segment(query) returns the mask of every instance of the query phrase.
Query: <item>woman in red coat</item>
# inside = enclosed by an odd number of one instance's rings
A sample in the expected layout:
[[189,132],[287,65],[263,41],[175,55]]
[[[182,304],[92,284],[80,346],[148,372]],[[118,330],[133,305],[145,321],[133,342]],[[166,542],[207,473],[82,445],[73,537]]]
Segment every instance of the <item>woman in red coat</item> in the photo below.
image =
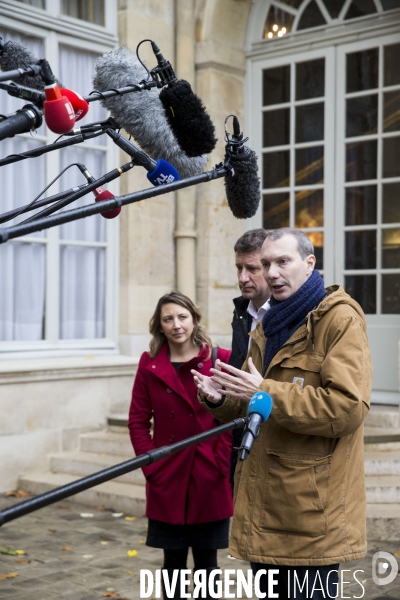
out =
[[[176,291],[165,295],[159,301],[150,323],[150,351],[142,354],[134,383],[129,418],[129,431],[136,456],[158,447],[171,444],[216,427],[218,423],[199,403],[191,369],[207,375],[212,367],[212,343],[200,325],[201,313],[189,298]],[[146,479],[146,516],[150,519],[146,545],[164,549],[164,570],[186,569],[188,548],[192,548],[195,569],[207,569],[208,573],[217,567],[217,549],[228,548],[229,520],[233,513],[232,495],[229,480],[231,434],[227,433],[199,443],[143,468]],[[231,351],[218,349],[218,358],[227,363]],[[154,422],[154,433],[151,437],[151,418]],[[175,598],[180,598],[178,585]]]

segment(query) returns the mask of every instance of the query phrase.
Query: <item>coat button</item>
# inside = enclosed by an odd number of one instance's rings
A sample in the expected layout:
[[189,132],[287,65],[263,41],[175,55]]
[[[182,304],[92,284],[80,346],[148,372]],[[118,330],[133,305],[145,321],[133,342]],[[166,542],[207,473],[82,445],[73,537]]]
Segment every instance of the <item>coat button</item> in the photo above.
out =
[[175,438],[174,434],[173,436],[172,434],[169,439],[170,442],[173,442]]
[[169,415],[171,417],[169,418],[173,418],[175,415],[174,411],[171,411]]
[[192,417],[195,415],[193,413],[189,413],[189,416]]
[[156,367],[156,365],[152,365],[152,368],[155,369]]
[[167,391],[166,389],[167,393],[172,393],[172,389],[168,388],[167,387]]
[[198,362],[197,368],[200,369],[204,367],[202,366],[204,366],[202,362],[200,362],[199,364]]

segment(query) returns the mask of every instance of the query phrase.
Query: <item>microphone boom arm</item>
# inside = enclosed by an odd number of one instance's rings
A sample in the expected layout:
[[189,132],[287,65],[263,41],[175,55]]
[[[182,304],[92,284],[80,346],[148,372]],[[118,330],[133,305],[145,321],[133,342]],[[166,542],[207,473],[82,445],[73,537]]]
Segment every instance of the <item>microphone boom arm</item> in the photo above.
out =
[[[62,213],[32,220],[7,228],[0,228],[0,243],[4,243],[8,240],[72,221],[90,216],[94,214],[98,214],[146,199],[156,197],[166,193],[223,177],[230,174],[230,169],[226,164],[220,163],[210,171],[205,172],[188,178],[175,181],[171,183],[149,188],[122,196],[63,212]],[[99,186],[99,180],[94,184],[90,184],[84,189],[86,193]]]
[[139,456],[90,475],[73,482],[26,500],[15,505],[0,511],[0,526],[7,522],[15,519],[75,494],[127,473],[158,461],[174,453],[215,436],[231,430],[244,427],[249,419],[245,418],[239,418],[228,423],[168,446],[157,448]]

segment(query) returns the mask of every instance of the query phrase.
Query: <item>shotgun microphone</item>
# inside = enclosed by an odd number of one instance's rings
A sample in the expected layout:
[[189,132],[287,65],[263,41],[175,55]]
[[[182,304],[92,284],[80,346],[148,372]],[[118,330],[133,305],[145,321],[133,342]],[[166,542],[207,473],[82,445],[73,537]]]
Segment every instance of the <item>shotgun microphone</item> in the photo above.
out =
[[150,72],[158,76],[163,87],[160,93],[159,97],[164,107],[167,120],[182,150],[191,158],[212,152],[216,145],[215,128],[201,100],[192,90],[189,82],[177,79],[170,63],[165,59],[156,43],[152,40],[151,45],[159,65]]
[[[261,197],[260,182],[258,171],[257,157],[254,151],[244,145],[248,138],[243,139],[243,134],[240,130],[239,121],[235,115],[229,115],[225,120],[225,134],[226,146],[225,163],[230,169],[230,173],[224,178],[225,182],[225,187],[228,204],[234,216],[239,219],[246,219],[254,216],[258,209]],[[231,116],[233,117],[233,133],[231,137],[226,128],[227,119]]]

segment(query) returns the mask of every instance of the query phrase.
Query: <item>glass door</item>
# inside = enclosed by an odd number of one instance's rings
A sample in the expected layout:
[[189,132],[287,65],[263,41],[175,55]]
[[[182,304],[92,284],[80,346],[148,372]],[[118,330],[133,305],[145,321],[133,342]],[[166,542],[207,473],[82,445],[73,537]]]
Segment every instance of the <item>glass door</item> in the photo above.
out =
[[400,48],[399,35],[341,46],[337,50],[337,125],[336,218],[337,256],[335,262],[335,278],[362,307],[366,315],[374,367],[373,401],[394,403],[398,397],[398,366],[400,331],[400,73],[398,63]]
[[334,70],[334,49],[327,50],[303,53],[290,58],[269,60],[259,64],[259,87],[258,92],[262,122],[261,128],[254,126],[251,139],[252,143],[258,141],[261,158],[262,211],[261,220],[257,225],[269,229],[284,227],[298,227],[306,232],[314,245],[318,268],[328,285],[333,283],[333,254],[323,250],[332,246],[332,228],[326,227],[333,220],[333,191],[334,175],[332,167],[334,158],[332,139],[334,133],[332,117],[334,110],[334,89],[331,74]]

